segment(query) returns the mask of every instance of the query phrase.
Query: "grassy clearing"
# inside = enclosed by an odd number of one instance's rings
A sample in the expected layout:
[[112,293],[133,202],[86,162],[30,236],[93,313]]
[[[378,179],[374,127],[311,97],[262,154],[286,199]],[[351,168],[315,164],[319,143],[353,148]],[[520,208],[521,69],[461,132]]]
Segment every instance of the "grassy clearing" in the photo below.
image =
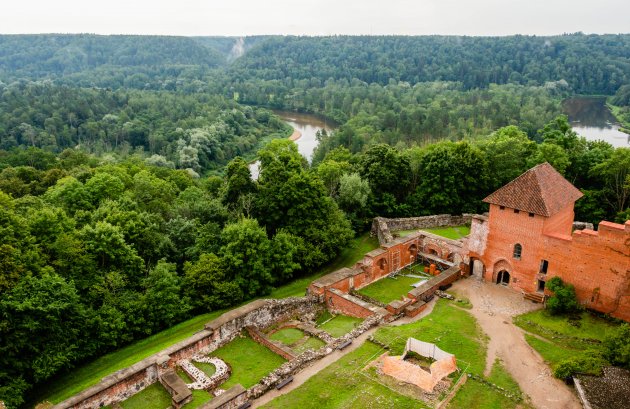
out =
[[123,409],[163,409],[169,407],[171,404],[171,397],[167,390],[158,382],[155,383],[120,403]]
[[406,295],[409,291],[413,289],[412,285],[420,281],[422,279],[411,277],[403,276],[399,276],[394,278],[385,277],[359,290],[360,293],[384,303],[387,304],[392,301],[401,299],[401,296]]
[[210,354],[223,360],[233,369],[230,378],[220,387],[226,390],[237,384],[241,384],[243,387],[248,388],[254,385],[270,372],[284,363],[286,360],[265,347],[257,343],[247,336],[239,336],[234,340],[213,352]]
[[296,328],[284,328],[272,334],[268,339],[281,342],[286,345],[290,345],[300,340],[304,337],[304,332]]
[[445,227],[434,228],[422,229],[425,231],[450,239],[454,240],[458,240],[467,236],[470,232],[470,226],[464,225],[459,225],[461,226]]
[[189,384],[194,382],[194,381],[182,368],[178,367],[177,368],[176,373],[185,383]]
[[[584,312],[571,319],[566,316],[553,316],[545,310],[538,310],[518,316],[513,319],[515,324],[536,336],[525,334],[525,338],[529,345],[535,349],[551,367],[554,371],[562,361],[570,360],[593,359],[601,358],[603,351],[602,341],[615,329],[617,325],[597,317],[589,313]],[[584,371],[597,371],[599,363],[592,367],[584,367]]]
[[213,376],[216,372],[216,368],[213,364],[209,363],[201,362],[193,362],[194,367],[195,366],[202,371],[209,377]]
[[[97,383],[104,377],[112,373],[129,366],[162,350],[173,344],[191,336],[196,332],[202,329],[205,323],[218,317],[230,309],[224,309],[200,315],[190,319],[163,331],[110,353],[65,374],[61,374],[40,387],[32,400],[33,407],[36,402],[47,401],[58,403]],[[368,232],[352,240],[347,248],[343,250],[337,258],[317,273],[296,280],[272,291],[268,298],[281,298],[304,295],[305,290],[309,283],[316,278],[346,266],[351,266],[363,257],[365,253],[378,247],[378,239],[370,237]]]
[[300,354],[308,349],[317,350],[323,346],[325,345],[325,343],[319,339],[314,337],[309,337],[309,339],[305,342],[299,345],[294,348],[293,349],[296,354]]
[[334,318],[318,327],[323,330],[324,330],[334,337],[340,337],[346,334],[360,324],[363,320],[358,318],[341,315],[334,316]]
[[397,355],[402,354],[407,338],[412,337],[427,342],[434,343],[444,351],[454,354],[458,360],[471,364],[467,371],[481,375],[485,367],[486,337],[481,331],[472,315],[458,308],[453,307],[452,302],[443,299],[439,299],[430,315],[414,323],[398,326],[385,327],[378,330],[374,337],[381,342],[390,345],[392,354]]
[[213,396],[208,392],[204,390],[192,390],[193,400],[182,408],[187,409],[194,409],[198,407],[211,400],[212,400]]
[[348,354],[313,377],[298,388],[285,395],[280,396],[263,407],[266,408],[297,408],[301,409],[306,408],[394,408],[407,409],[423,407],[415,400],[402,395],[388,388],[365,376],[362,370],[365,366],[383,352],[381,348],[371,343],[367,342],[356,350]]
[[[503,395],[490,386],[471,378],[469,378],[449,404],[448,408],[453,409],[458,409],[462,408],[471,409],[505,409],[524,408],[528,406],[522,402],[518,402]],[[504,388],[509,392],[517,395],[521,394],[518,385],[504,368],[500,361],[497,360],[494,364],[488,380],[496,385]]]

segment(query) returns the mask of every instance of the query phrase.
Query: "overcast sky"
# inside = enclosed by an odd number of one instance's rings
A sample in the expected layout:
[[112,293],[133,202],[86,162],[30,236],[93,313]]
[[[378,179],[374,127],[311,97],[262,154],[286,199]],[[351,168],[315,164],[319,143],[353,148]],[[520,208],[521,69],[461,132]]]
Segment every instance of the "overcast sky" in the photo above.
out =
[[630,33],[630,0],[3,0],[0,9],[0,33],[87,33],[112,34],[222,35],[234,36],[258,34],[294,34],[317,35],[342,34],[420,34],[489,35],[529,34],[546,35],[581,31],[587,33]]

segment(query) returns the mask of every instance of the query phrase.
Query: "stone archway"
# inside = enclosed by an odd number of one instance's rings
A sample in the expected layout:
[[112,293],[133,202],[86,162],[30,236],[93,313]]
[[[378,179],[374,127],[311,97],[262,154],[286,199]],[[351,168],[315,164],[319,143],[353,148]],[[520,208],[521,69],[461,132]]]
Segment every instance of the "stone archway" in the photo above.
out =
[[381,272],[386,271],[388,266],[388,262],[387,262],[386,258],[380,258],[376,263],[377,266]]
[[425,245],[424,250],[425,253],[437,256],[437,257],[442,258],[442,251],[439,247],[434,244],[429,243]]
[[510,281],[510,274],[507,270],[502,270],[498,272],[496,280],[496,284],[508,285]]

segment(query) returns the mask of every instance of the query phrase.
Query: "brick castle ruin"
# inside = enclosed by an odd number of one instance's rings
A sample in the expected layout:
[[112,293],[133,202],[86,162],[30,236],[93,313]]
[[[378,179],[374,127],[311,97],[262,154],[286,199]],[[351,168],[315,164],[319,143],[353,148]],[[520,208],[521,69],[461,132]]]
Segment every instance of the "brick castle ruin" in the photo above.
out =
[[[212,391],[229,377],[229,366],[215,379],[197,379],[196,373],[188,373],[196,382],[187,386],[174,372],[175,368],[193,368],[189,361],[208,359],[208,355],[246,330],[253,339],[288,360],[248,390],[238,385],[219,395],[201,408],[237,408],[274,387],[280,387],[294,374],[315,361],[347,345],[370,328],[403,316],[416,316],[440,288],[468,275],[511,287],[533,301],[543,301],[548,292],[544,283],[554,275],[575,286],[578,299],[586,307],[630,322],[630,220],[623,225],[602,221],[597,232],[588,227],[574,232],[573,207],[582,194],[547,163],[532,168],[483,200],[491,206],[486,215],[443,215],[398,219],[375,218],[371,232],[379,237],[380,247],[368,253],[351,268],[344,268],[317,279],[309,285],[306,296],[279,300],[257,300],[226,313],[206,325],[204,330],[134,365],[106,377],[99,383],[57,405],[53,409],[80,408],[96,408],[120,402],[155,382],[161,382],[172,395],[174,408],[181,407],[191,396],[190,388],[198,386]],[[386,305],[355,292],[380,279],[397,274],[415,263],[430,265],[431,276],[397,300]],[[309,349],[297,356],[265,335],[266,328],[282,326],[299,328],[326,343],[316,351]],[[361,325],[342,337],[335,338],[314,327],[313,316],[325,308],[332,312],[365,319]],[[452,240],[421,230],[433,227],[454,226],[470,223],[472,232],[461,240]],[[396,237],[396,230],[418,230],[405,237]]]

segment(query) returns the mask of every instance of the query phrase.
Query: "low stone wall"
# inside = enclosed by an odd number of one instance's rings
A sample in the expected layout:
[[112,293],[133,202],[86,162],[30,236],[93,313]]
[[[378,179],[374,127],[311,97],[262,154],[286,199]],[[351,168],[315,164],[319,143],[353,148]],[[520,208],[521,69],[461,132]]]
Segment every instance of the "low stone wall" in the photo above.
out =
[[233,409],[237,408],[246,403],[248,399],[247,395],[247,391],[244,387],[239,384],[237,384],[209,402],[202,405],[199,409]]
[[256,329],[251,327],[247,327],[246,329],[251,338],[258,343],[264,346],[285,359],[288,360],[295,358],[295,356],[292,351],[288,348],[282,345],[278,345],[264,336],[261,332]]
[[386,218],[378,217],[373,220],[371,234],[378,237],[380,245],[385,244],[394,240],[392,232],[403,230],[422,229],[438,227],[453,226],[467,224],[471,224],[472,214],[453,215],[447,214],[440,214],[420,217],[402,218]]
[[359,318],[366,318],[376,314],[388,315],[387,311],[381,307],[376,306],[353,296],[342,292],[334,288],[326,289],[325,297],[328,308],[331,312],[337,312],[342,314]]
[[179,361],[192,358],[197,353],[207,354],[231,341],[246,327],[261,329],[292,317],[314,316],[323,309],[317,297],[292,297],[279,300],[257,300],[230,311],[205,325],[205,329],[178,343],[129,367],[103,378],[101,382],[54,406],[53,409],[81,409],[96,408],[113,404],[124,400],[156,382],[160,376],[168,370],[176,367]]
[[355,339],[373,327],[383,323],[385,318],[384,315],[375,314],[366,319],[357,327],[344,336],[332,340],[329,344],[322,347],[318,351],[308,350],[299,355],[294,359],[285,363],[265,377],[260,382],[249,389],[247,393],[249,399],[256,399],[281,382],[288,377],[294,375],[312,362],[320,359],[330,354],[347,341]]

